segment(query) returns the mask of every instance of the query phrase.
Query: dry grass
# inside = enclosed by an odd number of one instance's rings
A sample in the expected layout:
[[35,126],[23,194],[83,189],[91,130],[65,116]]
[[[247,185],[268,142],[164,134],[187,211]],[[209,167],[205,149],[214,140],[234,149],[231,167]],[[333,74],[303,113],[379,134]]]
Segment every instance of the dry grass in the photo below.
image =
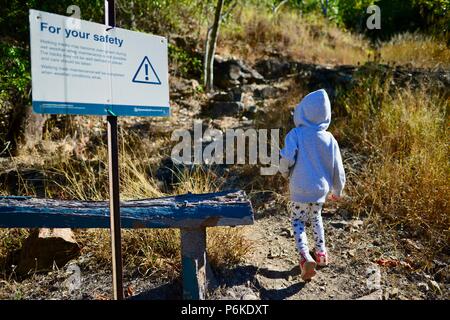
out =
[[346,97],[344,105],[351,106],[351,115],[337,125],[340,133],[347,142],[351,142],[357,150],[361,150],[369,155],[369,160],[360,174],[349,180],[347,191],[352,199],[346,204],[355,214],[368,214],[375,219],[381,219],[388,228],[395,228],[402,237],[412,237],[424,242],[427,248],[420,253],[419,266],[425,266],[434,258],[448,249],[450,221],[447,195],[450,191],[448,183],[450,176],[448,168],[449,151],[448,146],[448,120],[449,100],[426,90],[403,90],[390,94],[384,85],[371,87],[379,95],[376,101],[370,96],[374,91],[369,90],[364,93],[367,97],[355,94]]
[[244,59],[249,62],[253,62],[264,57],[268,54],[277,53],[308,62],[327,64],[351,64],[364,63],[367,59],[369,51],[368,42],[361,37],[342,30],[328,22],[320,16],[302,16],[298,12],[290,10],[281,10],[275,15],[264,7],[243,6],[234,15],[228,24],[224,24],[219,40],[218,53],[224,55],[234,55]]
[[404,65],[408,64],[414,67],[423,68],[444,68],[448,69],[450,66],[450,49],[446,43],[437,39],[417,34],[406,33],[401,35],[396,36],[390,41],[381,45],[380,50],[381,58],[386,62]]
[[[163,274],[167,276],[176,277],[181,269],[180,246],[180,234],[178,229],[151,229],[149,230],[123,230],[122,237],[124,261],[126,266],[137,269],[142,275]],[[207,234],[207,249],[211,264],[215,267],[228,266],[240,262],[250,249],[251,244],[245,237],[241,229],[237,228],[219,227],[221,228],[209,228]],[[180,180],[175,189],[174,194],[178,194],[190,192],[195,193],[203,193],[219,191],[220,186],[217,185],[217,178],[214,173],[199,166],[191,170],[182,171],[177,175]],[[79,237],[84,248],[83,250],[94,254],[97,264],[104,266],[110,265],[110,253],[109,234],[108,230],[89,230],[82,231]]]
[[[61,153],[56,150],[49,158],[43,159],[37,169],[46,172],[49,178],[45,186],[46,197],[54,198],[92,200],[103,200],[108,198],[107,152],[104,143],[98,143],[89,161],[81,157],[74,157],[72,153]],[[136,268],[142,275],[151,275],[157,273],[161,276],[174,277],[178,275],[181,268],[180,247],[180,234],[178,229],[150,229],[146,230],[122,230],[122,244],[125,267]],[[138,137],[122,132],[120,141],[123,141],[120,158],[121,200],[141,198],[158,197],[166,195],[159,188],[158,181],[151,176],[154,169],[149,160],[154,154],[148,144]],[[208,252],[213,266],[227,266],[241,261],[251,246],[239,228],[208,228]],[[174,194],[215,192],[220,190],[223,180],[210,170],[199,166],[181,171],[175,173],[179,181],[174,188]],[[76,229],[76,235],[84,253],[90,253],[97,268],[110,267],[111,251],[109,230],[93,229],[84,230]],[[4,261],[5,256],[14,250],[19,249],[28,232],[24,229],[0,229],[0,261]],[[6,278],[9,267],[2,264],[1,268]],[[33,160],[27,159],[29,166]],[[23,194],[31,194],[24,189]],[[24,181],[25,186],[30,182]]]
[[[448,116],[450,101],[430,88],[412,89],[391,87],[391,77],[379,75],[373,70],[365,70],[363,74],[354,79],[359,83],[349,91],[341,91],[338,100],[333,105],[333,119],[330,129],[342,147],[351,148],[357,162],[357,168],[350,168],[347,172],[348,183],[346,189],[348,200],[344,204],[354,215],[369,215],[373,222],[399,233],[399,238],[412,238],[422,242],[426,249],[417,254],[420,267],[424,267],[441,254],[448,252],[449,232],[450,227],[448,201],[450,173],[448,165],[449,154],[448,135],[449,137]],[[281,140],[292,126],[293,127],[291,112],[298,101],[308,92],[293,82],[289,87],[289,94],[272,107],[278,112],[270,112],[257,119],[257,124],[263,126],[269,124],[282,128]],[[279,193],[278,198],[285,192],[286,183],[282,178],[258,176],[253,170],[242,168],[241,172],[243,181],[248,177],[248,187],[255,191],[270,190]]]

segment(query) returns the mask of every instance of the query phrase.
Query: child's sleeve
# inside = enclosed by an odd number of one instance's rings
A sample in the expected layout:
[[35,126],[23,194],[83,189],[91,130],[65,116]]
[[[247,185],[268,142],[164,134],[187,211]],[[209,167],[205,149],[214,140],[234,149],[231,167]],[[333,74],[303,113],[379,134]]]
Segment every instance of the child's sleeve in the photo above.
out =
[[334,163],[333,182],[332,193],[340,197],[344,188],[346,181],[345,171],[343,165],[340,149],[338,144],[336,140],[333,137],[334,159]]
[[294,165],[296,160],[296,156],[298,149],[297,136],[296,138],[295,128],[286,135],[285,140],[285,146],[280,152],[281,157],[280,162],[280,169],[279,167],[280,172],[284,177],[288,177],[290,172],[290,168]]

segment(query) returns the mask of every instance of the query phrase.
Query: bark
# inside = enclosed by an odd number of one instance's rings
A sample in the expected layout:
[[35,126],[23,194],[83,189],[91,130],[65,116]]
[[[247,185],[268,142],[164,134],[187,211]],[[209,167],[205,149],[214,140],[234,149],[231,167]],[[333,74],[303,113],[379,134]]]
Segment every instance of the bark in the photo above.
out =
[[206,54],[205,78],[205,87],[207,92],[211,92],[213,89],[213,68],[214,58],[219,31],[222,13],[223,5],[224,0],[218,0],[216,7],[214,20],[209,37],[207,41],[205,56]]

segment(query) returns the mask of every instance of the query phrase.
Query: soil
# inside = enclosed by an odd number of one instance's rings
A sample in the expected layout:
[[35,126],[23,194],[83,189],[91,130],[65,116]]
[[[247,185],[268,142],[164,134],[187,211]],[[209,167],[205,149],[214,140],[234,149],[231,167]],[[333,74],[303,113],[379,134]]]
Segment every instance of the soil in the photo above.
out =
[[[449,299],[448,284],[436,283],[424,272],[413,272],[408,269],[408,260],[389,238],[389,235],[380,233],[377,226],[369,223],[370,218],[357,219],[350,217],[345,210],[338,210],[334,204],[327,204],[323,212],[323,217],[330,260],[329,266],[319,269],[315,277],[310,281],[306,282],[301,279],[297,253],[287,212],[280,207],[278,213],[263,211],[255,212],[255,225],[245,226],[245,231],[252,244],[252,250],[242,263],[230,269],[214,270],[208,299],[279,300],[369,299],[373,300],[390,299]],[[0,299],[111,299],[111,274],[109,269],[98,270],[90,261],[90,256],[83,253],[81,257],[68,263],[65,268],[44,274],[35,274],[22,281],[0,281]],[[179,278],[171,278],[166,274],[155,274],[143,277],[134,270],[124,270],[124,282],[127,299],[181,299],[181,282]],[[79,266],[81,278],[78,287],[74,275],[74,270]],[[397,264],[386,264],[381,261],[401,261]]]

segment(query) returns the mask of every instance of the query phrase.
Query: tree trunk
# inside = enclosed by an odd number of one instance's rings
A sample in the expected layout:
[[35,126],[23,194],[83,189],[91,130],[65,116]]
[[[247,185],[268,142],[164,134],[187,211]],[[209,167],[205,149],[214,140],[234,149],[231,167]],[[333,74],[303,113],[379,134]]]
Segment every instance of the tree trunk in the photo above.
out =
[[223,6],[223,0],[218,0],[216,7],[214,20],[205,50],[206,58],[206,64],[204,78],[205,76],[205,85],[207,93],[213,91],[213,68],[214,58],[217,40],[219,32],[221,17]]
[[130,14],[131,26],[132,30],[136,30],[136,21],[134,11],[135,10],[134,1],[130,1]]

